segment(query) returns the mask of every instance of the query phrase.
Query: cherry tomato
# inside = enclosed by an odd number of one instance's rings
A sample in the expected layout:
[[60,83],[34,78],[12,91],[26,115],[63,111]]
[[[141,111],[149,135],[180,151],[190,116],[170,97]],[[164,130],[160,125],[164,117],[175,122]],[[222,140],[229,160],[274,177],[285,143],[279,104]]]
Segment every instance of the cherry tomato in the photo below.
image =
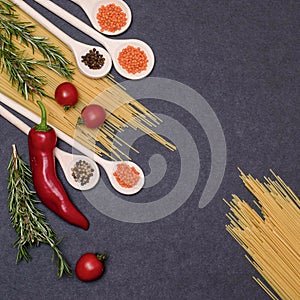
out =
[[78,101],[78,92],[76,88],[72,83],[68,82],[64,82],[57,86],[57,87],[55,91],[55,99],[57,103],[65,107],[65,109],[68,109],[70,107],[75,105]]
[[104,269],[104,265],[103,261],[107,258],[107,254],[105,254],[84,253],[79,259],[76,264],[75,271],[78,278],[83,281],[92,281],[97,279],[101,277],[103,273]]
[[91,104],[85,107],[84,107],[81,113],[81,117],[84,124],[89,128],[96,128],[100,126],[100,125],[104,123],[106,117],[106,113],[104,109],[104,108],[99,105],[95,104]]

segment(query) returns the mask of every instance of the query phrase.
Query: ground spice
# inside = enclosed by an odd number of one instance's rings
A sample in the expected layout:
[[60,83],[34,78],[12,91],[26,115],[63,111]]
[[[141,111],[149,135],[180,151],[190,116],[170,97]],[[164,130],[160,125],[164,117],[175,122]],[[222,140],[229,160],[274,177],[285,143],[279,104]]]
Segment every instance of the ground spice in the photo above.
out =
[[133,167],[130,167],[128,164],[124,163],[119,163],[121,164],[117,164],[117,169],[113,174],[120,185],[121,186],[125,188],[131,188],[137,185],[138,181],[140,180],[140,176],[138,171]]
[[82,186],[83,186],[88,183],[89,183],[90,179],[93,175],[94,174],[94,170],[91,165],[91,164],[83,160],[80,160],[76,162],[73,168],[71,168],[73,179],[74,177],[75,182],[81,183],[79,184]]
[[93,48],[85,55],[80,58],[82,58],[82,62],[86,65],[91,69],[101,69],[103,66],[105,62],[105,59],[102,54],[100,54],[98,50],[95,49],[97,48]]
[[126,25],[127,21],[127,17],[125,12],[123,11],[121,7],[116,5],[112,3],[112,4],[105,5],[101,5],[101,6],[98,10],[97,17],[98,23],[100,27],[100,31],[102,32],[104,31],[115,32],[119,30]]
[[122,49],[123,50],[119,53],[118,60],[119,64],[129,73],[130,73],[134,74],[139,73],[147,69],[148,58],[147,57],[146,53],[138,47],[136,48],[130,45],[126,47]]

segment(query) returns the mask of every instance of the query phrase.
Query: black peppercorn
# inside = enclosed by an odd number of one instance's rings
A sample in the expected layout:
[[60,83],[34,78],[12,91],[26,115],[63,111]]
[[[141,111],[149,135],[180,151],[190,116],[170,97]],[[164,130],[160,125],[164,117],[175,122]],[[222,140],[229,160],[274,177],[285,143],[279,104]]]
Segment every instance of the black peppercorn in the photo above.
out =
[[105,59],[102,54],[98,53],[100,52],[94,48],[90,50],[85,54],[87,55],[82,56],[82,62],[91,69],[95,69],[94,70],[102,68],[105,62]]

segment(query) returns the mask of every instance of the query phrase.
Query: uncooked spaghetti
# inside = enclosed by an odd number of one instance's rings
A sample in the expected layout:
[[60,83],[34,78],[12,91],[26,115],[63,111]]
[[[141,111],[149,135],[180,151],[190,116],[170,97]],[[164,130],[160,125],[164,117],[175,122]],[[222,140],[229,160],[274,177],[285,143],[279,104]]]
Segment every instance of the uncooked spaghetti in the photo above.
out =
[[[174,146],[152,130],[161,123],[161,120],[140,103],[127,94],[121,86],[115,81],[111,75],[100,79],[92,79],[85,76],[76,70],[74,76],[73,84],[77,87],[79,95],[79,101],[74,108],[70,109],[66,112],[53,100],[46,98],[42,100],[48,112],[48,122],[93,151],[100,156],[104,155],[114,159],[120,160],[128,157],[124,152],[124,146],[129,147],[138,153],[137,149],[134,149],[117,135],[126,128],[136,130],[140,130],[171,150],[176,150]],[[91,103],[95,103],[105,108],[109,115],[104,124],[98,129],[91,130],[83,126],[76,126],[78,118],[83,107]],[[47,37],[48,41],[59,47],[64,54],[66,58],[76,65],[75,59],[71,51],[61,41],[17,7],[14,8],[22,21],[37,24],[35,31],[35,36],[40,36]],[[38,106],[34,101],[24,100],[14,87],[10,85],[7,74],[3,71],[0,75],[0,92],[37,114],[40,114]],[[54,95],[55,90],[58,85],[66,80],[53,72],[40,68],[36,72],[39,76],[43,76],[48,80],[44,91],[49,95]],[[20,50],[24,50],[25,55],[32,57],[32,50],[20,43],[19,46]],[[37,50],[34,54],[35,60],[43,59]]]
[[281,178],[273,173],[275,180],[269,178],[265,178],[265,184],[261,183],[250,175],[247,176],[241,171],[241,178],[245,185],[257,199],[254,203],[260,211],[258,212],[246,202],[234,194],[231,203],[225,202],[229,205],[231,213],[226,214],[231,222],[226,227],[227,231],[232,235],[248,254],[247,259],[253,266],[264,278],[270,287],[260,279],[253,277],[254,279],[272,299],[278,299],[274,292],[282,299],[300,299],[300,203],[299,199],[295,194],[284,182]]

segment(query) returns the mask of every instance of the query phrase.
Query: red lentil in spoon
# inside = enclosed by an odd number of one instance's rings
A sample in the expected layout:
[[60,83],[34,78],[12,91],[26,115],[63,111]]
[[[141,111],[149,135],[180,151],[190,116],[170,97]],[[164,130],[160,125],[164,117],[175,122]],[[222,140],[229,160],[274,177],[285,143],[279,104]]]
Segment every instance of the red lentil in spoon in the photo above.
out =
[[121,186],[125,188],[131,188],[135,186],[136,186],[140,179],[140,175],[138,171],[133,167],[130,167],[128,164],[124,163],[119,163],[121,164],[117,164],[117,169],[113,174],[120,185]]
[[119,30],[126,25],[127,21],[127,17],[125,12],[123,11],[121,7],[116,5],[112,3],[113,4],[103,5],[98,9],[97,18],[100,29],[101,32],[108,31],[113,33]]
[[134,47],[130,45],[126,47],[119,53],[118,60],[118,61],[122,68],[126,70],[129,73],[135,74],[146,70],[147,69],[148,59],[146,53],[139,47]]

